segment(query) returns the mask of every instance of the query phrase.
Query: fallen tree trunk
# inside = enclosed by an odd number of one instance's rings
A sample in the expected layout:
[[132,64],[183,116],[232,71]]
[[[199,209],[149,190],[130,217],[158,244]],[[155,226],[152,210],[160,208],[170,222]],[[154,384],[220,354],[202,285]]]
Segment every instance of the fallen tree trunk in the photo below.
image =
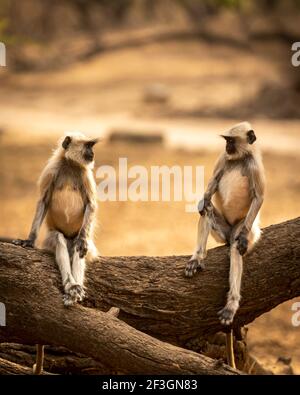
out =
[[114,310],[110,314],[78,305],[71,308],[64,307],[58,285],[58,275],[53,260],[44,260],[44,253],[36,251],[33,258],[31,251],[7,244],[5,248],[5,257],[0,253],[0,290],[1,300],[6,306],[7,317],[6,326],[0,328],[0,338],[8,342],[14,342],[62,345],[73,351],[95,358],[120,373],[149,374],[238,374],[238,371],[232,369],[224,364],[191,351],[186,350],[158,340],[131,327],[114,316]]
[[[102,312],[78,306],[71,309],[63,308],[61,301],[61,283],[58,271],[51,255],[39,250],[25,249],[0,242],[0,297],[10,311],[7,318],[7,328],[0,328],[0,337],[6,341],[37,342],[48,344],[60,344],[100,360],[108,354],[114,364],[121,370],[128,367],[128,362],[132,363],[133,368],[142,373],[155,372],[169,371],[164,360],[165,352],[169,355],[168,364],[179,364],[178,368],[173,368],[172,372],[190,373],[213,368],[210,360],[205,368],[197,366],[196,353],[185,354],[184,350],[168,348],[173,346],[166,345],[139,333],[113,317],[109,317]],[[229,260],[226,247],[220,247],[209,251],[207,259],[207,269],[191,279],[184,278],[183,269],[188,257],[125,257],[101,258],[87,270],[88,306],[105,310],[112,306],[121,308],[120,318],[138,329],[165,340],[180,344],[189,338],[222,330],[216,313],[224,304],[228,287]],[[250,322],[258,316],[287,300],[300,295],[300,218],[266,228],[257,248],[245,259],[241,307],[236,318],[236,325],[243,325]],[[111,355],[118,350],[122,343],[126,365],[116,362],[116,355]],[[115,336],[118,340],[118,347],[112,351],[111,344]],[[157,352],[162,358],[154,362]],[[174,354],[184,357],[172,360]],[[72,335],[78,338],[73,340],[68,338]],[[97,347],[87,343],[94,341]],[[140,360],[139,367],[135,366],[137,360]],[[191,360],[188,364],[186,358]]]
[[[183,274],[183,269],[188,257],[125,257],[99,258],[98,263],[91,265],[87,271],[87,280],[88,298],[85,302],[86,306],[107,310],[112,306],[121,308],[120,319],[139,329],[155,336],[170,339],[182,338],[186,339],[203,334],[214,333],[222,329],[216,314],[224,304],[228,287],[229,260],[227,247],[219,247],[209,251],[205,271],[199,273],[192,279],[186,279]],[[262,238],[252,253],[244,259],[244,269],[241,306],[236,317],[236,324],[242,326],[252,321],[258,316],[285,301],[300,295],[300,267],[299,263],[300,249],[300,218],[265,228]],[[30,265],[33,270],[40,267],[52,276],[55,285],[61,289],[60,279],[57,268],[49,254],[30,249],[26,250],[0,242],[0,261],[20,261],[21,267]]]

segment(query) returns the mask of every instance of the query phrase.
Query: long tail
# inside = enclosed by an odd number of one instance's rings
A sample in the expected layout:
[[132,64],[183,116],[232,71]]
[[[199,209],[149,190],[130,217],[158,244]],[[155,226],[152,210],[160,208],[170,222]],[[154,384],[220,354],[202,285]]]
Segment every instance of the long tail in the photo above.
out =
[[231,329],[230,332],[226,333],[226,347],[227,361],[228,365],[232,367],[232,368],[236,368],[235,361],[233,345],[233,332]]
[[39,375],[41,374],[43,370],[44,354],[44,345],[37,344],[36,347],[36,362],[33,366],[33,373],[37,375]]

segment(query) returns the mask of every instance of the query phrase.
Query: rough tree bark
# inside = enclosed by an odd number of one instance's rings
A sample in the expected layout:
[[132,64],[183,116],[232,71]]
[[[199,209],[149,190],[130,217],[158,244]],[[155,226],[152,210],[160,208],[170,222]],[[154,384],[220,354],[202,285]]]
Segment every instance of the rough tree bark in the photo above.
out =
[[[17,364],[13,362],[8,361],[4,359],[0,358],[0,375],[32,375],[33,373],[32,368],[25,367]],[[49,375],[51,373],[44,372],[41,374],[45,375]]]
[[[100,375],[105,374],[107,375],[116,374],[116,371],[109,369],[100,362],[93,359],[82,354],[75,353],[61,346],[45,346],[43,373],[48,372],[53,374],[74,375]],[[19,366],[28,368],[28,374],[33,374],[33,369],[32,368],[36,361],[36,346],[11,343],[0,343],[0,375],[6,371],[1,369],[2,361],[11,362]]]
[[0,262],[0,290],[1,300],[6,306],[7,318],[5,327],[0,327],[0,341],[14,341],[29,344],[35,343],[44,344],[62,345],[73,351],[81,353],[103,362],[108,366],[119,372],[138,374],[239,374],[239,372],[222,363],[188,350],[183,349],[156,339],[131,327],[114,316],[114,312],[110,314],[78,305],[67,309],[62,303],[59,277],[53,261],[49,256],[45,260],[45,252],[28,250],[8,244],[1,245]]
[[[62,306],[60,278],[52,256],[42,251],[22,248],[0,242],[0,300],[8,305],[7,328],[0,328],[0,337],[6,341],[36,342],[62,345],[100,360],[106,357],[115,368],[126,369],[129,363],[136,372],[173,372],[189,373],[215,370],[210,359],[202,360],[201,356],[167,345],[136,331],[114,317],[110,317],[100,311],[79,306],[69,309]],[[208,252],[207,269],[191,279],[186,279],[182,273],[187,257],[128,257],[100,258],[98,262],[90,266],[87,272],[87,285],[89,297],[86,302],[87,306],[105,310],[114,305],[121,309],[120,318],[139,330],[177,344],[195,336],[216,332],[222,329],[215,314],[224,305],[228,283],[229,260],[227,247],[219,247]],[[240,326],[249,323],[258,316],[287,300],[300,295],[300,218],[266,228],[257,248],[245,259],[241,307],[236,318],[236,325]],[[168,363],[163,359],[168,354]]]
[[[100,258],[97,264],[89,268],[87,275],[88,300],[84,304],[105,310],[112,306],[117,306],[121,309],[120,318],[134,327],[154,336],[176,344],[183,344],[190,338],[217,332],[224,329],[218,320],[217,313],[224,305],[228,288],[229,260],[229,247],[223,246],[209,250],[206,262],[206,269],[191,279],[184,278],[184,265],[191,256],[149,257],[124,257]],[[239,327],[249,323],[262,314],[272,309],[279,304],[300,295],[300,217],[264,229],[262,238],[250,255],[244,258],[244,268],[241,305],[235,320],[235,325]]]

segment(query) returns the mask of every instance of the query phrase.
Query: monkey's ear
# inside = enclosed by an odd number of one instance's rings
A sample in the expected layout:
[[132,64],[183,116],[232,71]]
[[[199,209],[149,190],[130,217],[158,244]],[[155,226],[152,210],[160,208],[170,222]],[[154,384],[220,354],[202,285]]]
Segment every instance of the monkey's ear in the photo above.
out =
[[72,140],[70,136],[66,136],[63,142],[62,143],[62,147],[66,150],[70,144]]
[[249,130],[247,133],[247,140],[249,144],[253,144],[256,140],[256,136],[253,130]]

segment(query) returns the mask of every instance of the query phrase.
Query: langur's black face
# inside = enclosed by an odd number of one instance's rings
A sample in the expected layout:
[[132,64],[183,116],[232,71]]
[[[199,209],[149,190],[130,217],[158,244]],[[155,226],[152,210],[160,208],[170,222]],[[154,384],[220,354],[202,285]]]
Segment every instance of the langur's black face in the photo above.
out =
[[84,160],[89,163],[90,161],[91,163],[94,159],[94,153],[93,148],[94,146],[97,142],[97,140],[92,140],[85,143],[84,142],[84,147],[83,156]]
[[64,148],[65,152],[65,157],[84,166],[89,164],[89,163],[93,162],[94,158],[94,154],[93,149],[94,145],[98,142],[98,139],[93,139],[89,140],[80,138],[75,138],[67,135],[62,143],[62,147]]
[[239,136],[234,136],[220,135],[225,139],[226,143],[226,151],[228,155],[242,155],[246,153],[250,150],[250,145],[252,145],[256,140],[256,138],[255,134],[253,130],[249,130],[245,135],[245,137]]
[[226,150],[227,154],[231,155],[235,154],[237,150],[236,147],[236,139],[235,137],[227,136],[222,136],[226,141]]

